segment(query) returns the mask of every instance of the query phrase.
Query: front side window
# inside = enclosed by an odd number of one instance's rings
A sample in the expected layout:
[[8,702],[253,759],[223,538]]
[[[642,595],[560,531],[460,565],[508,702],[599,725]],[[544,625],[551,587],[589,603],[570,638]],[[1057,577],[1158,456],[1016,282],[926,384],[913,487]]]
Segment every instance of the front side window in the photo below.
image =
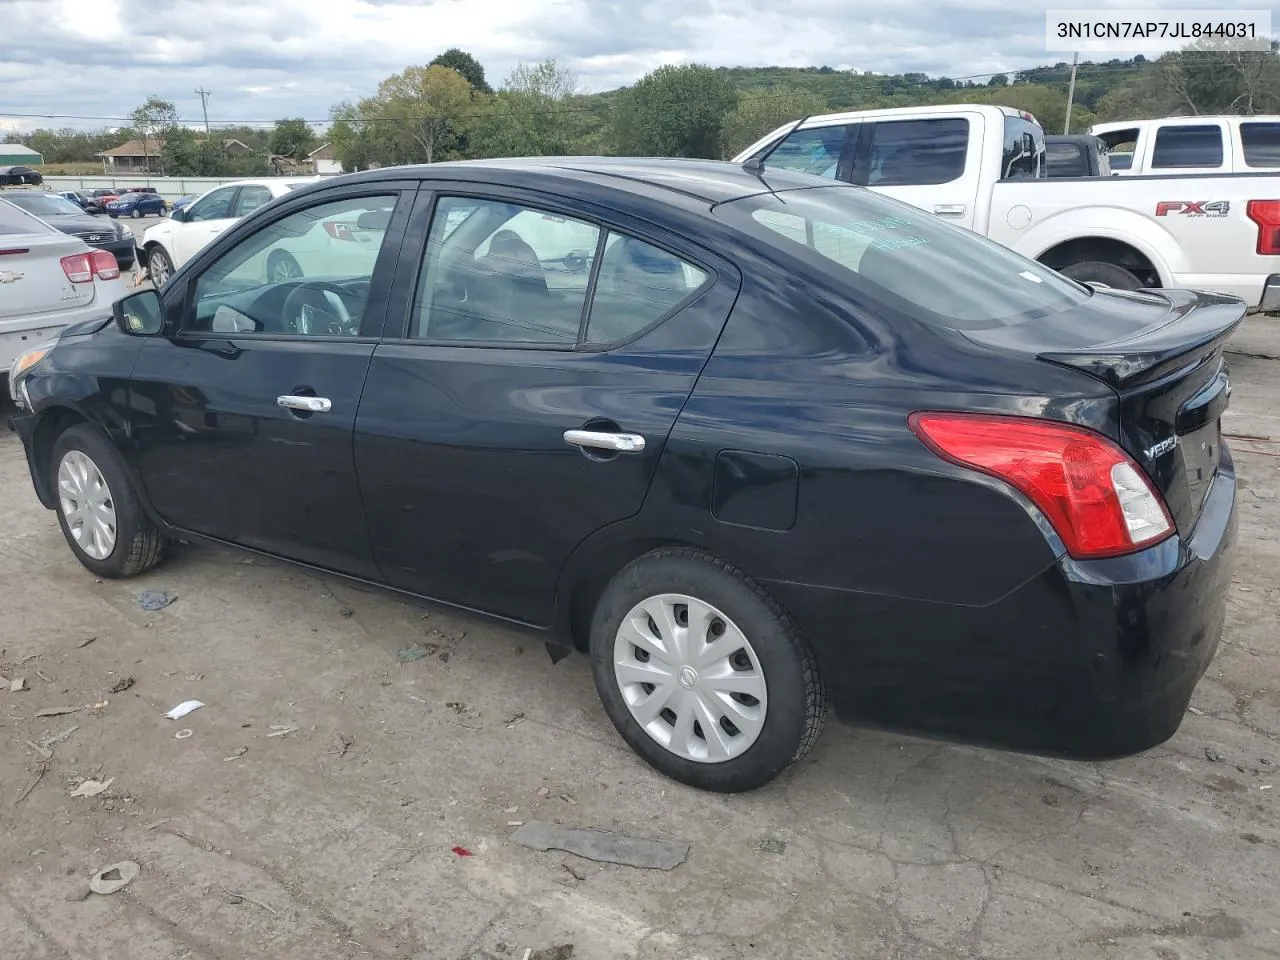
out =
[[1160,127],[1156,133],[1151,168],[1178,168],[1219,167],[1224,163],[1223,129],[1217,125],[1170,125]]
[[1005,326],[1067,310],[1087,299],[1089,291],[1053,271],[968,230],[944,223],[920,210],[872,193],[839,187],[752,196],[716,206],[716,213],[737,226],[777,245],[781,251],[797,254],[866,297],[924,321],[952,329],[973,330]]
[[962,117],[874,122],[864,124],[859,144],[858,181],[868,186],[936,185],[954,181],[964,175],[969,141],[969,121]]
[[1267,168],[1280,167],[1280,123],[1270,122],[1243,122],[1239,125],[1245,163],[1250,167]]
[[193,323],[188,328],[200,332],[302,336],[358,336],[371,281],[397,199],[394,195],[342,199],[305,208],[264,226],[245,237],[213,263],[195,282]]
[[836,179],[841,154],[850,130],[850,125],[839,125],[797,131],[787,136],[767,158],[765,162],[766,168],[782,169],[832,179]]
[[214,191],[190,207],[187,214],[186,219],[193,222],[230,218],[232,204],[238,187],[226,187]]

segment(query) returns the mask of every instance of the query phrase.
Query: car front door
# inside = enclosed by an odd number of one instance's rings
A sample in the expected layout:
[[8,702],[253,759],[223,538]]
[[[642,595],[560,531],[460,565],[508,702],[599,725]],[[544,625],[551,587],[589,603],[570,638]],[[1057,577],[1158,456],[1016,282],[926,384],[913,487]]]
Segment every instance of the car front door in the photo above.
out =
[[[413,193],[401,184],[377,184],[304,198],[282,207],[279,214],[201,258],[189,277],[164,289],[167,335],[146,340],[132,374],[133,433],[141,479],[158,514],[180,529],[361,577],[377,578],[353,464],[352,433],[360,394],[386,311],[385,295]],[[348,271],[331,270],[323,281],[293,278],[280,283],[267,278],[266,264],[274,251],[321,219],[343,215],[380,234],[380,258],[353,258]]]
[[237,194],[241,188],[237,186],[228,186],[214,190],[186,209],[181,220],[172,224],[172,250],[175,268],[182,266],[221,232],[235,222],[233,210]]
[[[689,243],[625,221],[615,223],[513,192],[476,194],[441,190],[432,216],[426,257],[407,245],[398,272],[386,339],[375,350],[356,423],[355,457],[377,563],[390,584],[452,603],[539,625],[549,624],[558,575],[574,548],[592,533],[639,512],[666,440],[723,326],[740,284],[736,269],[718,257]],[[425,190],[413,220],[426,234]]]

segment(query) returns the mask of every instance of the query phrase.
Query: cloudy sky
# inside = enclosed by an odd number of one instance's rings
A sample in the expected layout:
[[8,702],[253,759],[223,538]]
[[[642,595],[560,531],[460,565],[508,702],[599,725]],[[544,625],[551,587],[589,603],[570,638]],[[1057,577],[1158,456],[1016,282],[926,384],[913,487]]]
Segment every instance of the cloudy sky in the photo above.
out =
[[[102,0],[0,0],[0,127],[105,126],[126,115],[151,93],[175,101],[184,120],[201,118],[197,86],[211,90],[208,115],[213,122],[266,121],[290,115],[323,122],[334,102],[369,95],[383,77],[458,45],[479,59],[494,87],[518,64],[553,56],[576,72],[582,89],[596,91],[627,84],[663,63],[700,62],[716,65],[829,65],[835,68],[971,76],[1055,62],[1067,55],[1045,52],[1045,9],[1205,9],[1211,2],[1129,0],[1049,3],[1034,7],[1023,0],[524,0]],[[1258,0],[1232,0],[1219,6],[1271,8]]]

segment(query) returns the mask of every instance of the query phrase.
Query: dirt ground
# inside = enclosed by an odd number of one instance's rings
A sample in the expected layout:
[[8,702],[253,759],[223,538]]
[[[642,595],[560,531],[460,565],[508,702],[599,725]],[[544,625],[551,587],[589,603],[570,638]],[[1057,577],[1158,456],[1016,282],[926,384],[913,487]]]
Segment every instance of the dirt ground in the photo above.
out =
[[[451,960],[503,958],[774,958],[1110,958],[1166,960],[1280,957],[1280,677],[1276,593],[1280,585],[1280,442],[1238,441],[1242,534],[1225,640],[1178,735],[1143,756],[1102,764],[1069,763],[829,726],[812,756],[773,785],[748,796],[712,796],[681,787],[650,772],[615,735],[596,699],[585,657],[552,665],[542,646],[508,630],[228,552],[183,547],[158,570],[134,582],[98,582],[74,561],[52,516],[36,503],[16,436],[0,434],[0,675],[26,679],[21,693],[0,688],[0,956],[17,960],[162,960],[232,958]],[[539,819],[690,842],[688,861],[669,871],[612,866],[513,844],[514,822]],[[1231,432],[1280,439],[1280,320],[1254,319],[1234,337]],[[121,893],[79,899],[92,872],[128,858],[142,871]],[[134,595],[145,588],[178,596],[168,608],[144,613]],[[161,714],[191,697],[208,705],[176,722]],[[72,796],[85,778],[110,783],[97,797]],[[399,652],[416,642],[430,655],[405,662]],[[56,706],[76,712],[37,718]]]

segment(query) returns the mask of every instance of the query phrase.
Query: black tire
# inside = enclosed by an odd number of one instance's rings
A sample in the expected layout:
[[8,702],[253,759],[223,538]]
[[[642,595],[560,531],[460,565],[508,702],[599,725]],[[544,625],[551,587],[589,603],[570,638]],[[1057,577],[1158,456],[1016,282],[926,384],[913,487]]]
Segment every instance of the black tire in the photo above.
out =
[[[57,502],[56,513],[65,538],[79,562],[97,576],[116,579],[136,576],[156,566],[161,559],[166,542],[165,538],[144,510],[117,450],[97,428],[88,424],[76,424],[60,434],[54,442],[49,467],[49,482]],[[64,513],[62,499],[58,494],[58,469],[69,451],[78,451],[92,461],[106,482],[116,520],[116,537],[113,551],[104,558],[93,558],[77,543]]]
[[1081,283],[1094,283],[1107,287],[1123,290],[1138,290],[1144,286],[1141,280],[1127,269],[1116,265],[1099,261],[1084,261],[1061,268],[1060,273]]
[[[628,565],[608,584],[596,607],[590,631],[590,653],[594,680],[606,712],[623,739],[650,765],[670,778],[693,787],[718,792],[745,792],[765,785],[808,752],[816,740],[828,715],[828,699],[815,657],[786,613],[766,592],[730,564],[691,548],[666,548],[649,553]],[[684,594],[709,603],[737,625],[754,650],[769,691],[767,709],[759,737],[742,754],[721,762],[701,762],[676,755],[650,737],[633,717],[614,674],[613,643],[624,618],[634,606],[647,598],[666,593]]]
[[144,215],[139,207],[135,207],[131,214],[134,219],[141,219]]
[[147,253],[146,259],[148,276],[154,288],[160,290],[174,272],[172,262],[163,248],[156,244]]

